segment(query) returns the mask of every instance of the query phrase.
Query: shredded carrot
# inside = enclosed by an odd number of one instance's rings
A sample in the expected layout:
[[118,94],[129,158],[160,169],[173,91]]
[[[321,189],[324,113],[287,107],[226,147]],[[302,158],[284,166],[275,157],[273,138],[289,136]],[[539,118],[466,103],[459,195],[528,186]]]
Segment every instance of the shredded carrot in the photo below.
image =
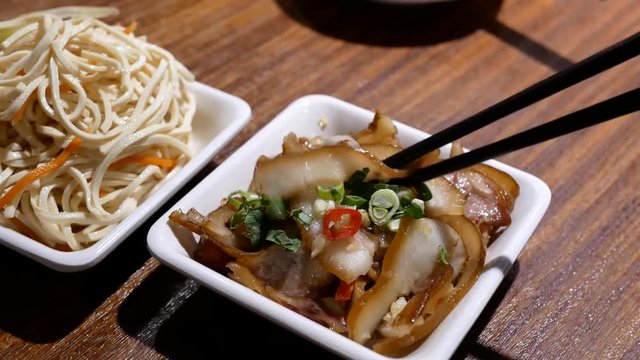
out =
[[72,90],[72,88],[69,84],[65,83],[64,83],[60,85],[59,88],[60,93],[64,93],[68,92]]
[[97,65],[98,63],[96,60],[92,59],[91,59],[87,62],[91,65]]
[[14,126],[22,119],[27,108],[35,98],[36,94],[35,90],[34,92],[30,94],[26,101],[24,103],[13,116],[11,121]]
[[64,164],[71,154],[77,151],[83,140],[79,138],[74,138],[68,146],[55,158],[49,162],[33,169],[14,184],[9,191],[0,198],[0,210],[12,202],[15,197],[23,192],[25,188],[43,176],[59,168]]
[[[8,220],[10,220],[14,226],[17,231],[26,236],[44,245],[51,246],[44,241],[31,229],[26,225],[16,218],[12,218]],[[66,244],[57,244],[53,245],[54,249],[67,252],[71,251],[71,248]]]
[[136,29],[138,24],[136,21],[134,21],[124,29],[124,33],[128,35],[133,33]]
[[68,244],[61,244],[57,243],[52,247],[56,250],[67,252],[71,252],[72,250]]
[[41,243],[44,243],[37,234],[26,225],[18,219],[14,217],[9,219],[16,229],[19,232],[24,235]]
[[177,162],[175,159],[166,159],[157,157],[149,156],[143,156],[133,155],[121,159],[113,163],[110,167],[120,167],[130,163],[137,163],[147,165],[156,165],[161,167],[165,167],[170,169],[176,166]]

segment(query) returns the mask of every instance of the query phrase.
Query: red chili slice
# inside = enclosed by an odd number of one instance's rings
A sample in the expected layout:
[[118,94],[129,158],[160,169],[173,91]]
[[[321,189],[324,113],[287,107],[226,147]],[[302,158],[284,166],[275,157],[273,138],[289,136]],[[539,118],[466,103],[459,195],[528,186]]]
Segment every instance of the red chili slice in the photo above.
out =
[[323,235],[327,237],[330,240],[339,240],[346,239],[356,234],[362,223],[362,216],[359,211],[348,208],[335,208],[326,211],[323,220]]
[[341,281],[336,291],[335,296],[335,300],[338,302],[343,302],[350,301],[352,296],[352,294],[354,287],[354,283],[350,283],[350,284],[343,281]]

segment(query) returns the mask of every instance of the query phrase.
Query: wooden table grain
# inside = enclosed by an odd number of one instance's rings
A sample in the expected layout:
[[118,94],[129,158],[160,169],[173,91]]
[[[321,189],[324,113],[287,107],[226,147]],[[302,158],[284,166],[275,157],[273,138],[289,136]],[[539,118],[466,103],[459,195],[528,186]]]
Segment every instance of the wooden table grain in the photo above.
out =
[[[414,7],[394,7],[359,0],[165,0],[90,0],[85,4],[117,6],[121,14],[108,22],[139,22],[137,33],[166,48],[196,74],[198,80],[241,97],[253,107],[253,117],[247,128],[193,181],[174,197],[173,201],[224,160],[295,98],[315,92],[332,95],[366,108],[377,108],[405,123],[433,133],[603,48],[640,30],[640,5],[637,0],[578,0],[574,1],[518,0],[467,0]],[[639,359],[640,349],[640,116],[636,114],[502,157],[502,161],[541,177],[554,193],[549,210],[489,304],[457,350],[453,358],[510,359]],[[75,274],[57,273],[5,248],[0,248],[0,359],[177,359],[247,357],[256,350],[269,357],[298,358],[302,356],[330,358],[334,355],[241,308],[162,265],[148,254],[145,243],[149,220],[96,268]],[[636,59],[509,117],[504,122],[464,138],[464,144],[472,148],[640,85],[640,59]],[[3,0],[0,17],[9,18],[27,11],[71,4],[75,1]]]

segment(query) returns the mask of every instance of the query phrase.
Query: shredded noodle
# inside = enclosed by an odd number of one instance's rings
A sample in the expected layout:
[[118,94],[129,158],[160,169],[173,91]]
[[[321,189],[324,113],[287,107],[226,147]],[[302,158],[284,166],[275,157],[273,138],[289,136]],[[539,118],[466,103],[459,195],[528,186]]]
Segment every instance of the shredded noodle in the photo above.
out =
[[194,76],[167,51],[133,34],[135,27],[111,26],[96,18],[114,14],[115,9],[70,7],[28,14],[0,23],[0,225],[12,228],[55,248],[79,250],[87,247],[99,240],[137,208],[159,185],[167,176],[176,171],[191,157],[191,123],[195,110],[195,99],[185,88]]

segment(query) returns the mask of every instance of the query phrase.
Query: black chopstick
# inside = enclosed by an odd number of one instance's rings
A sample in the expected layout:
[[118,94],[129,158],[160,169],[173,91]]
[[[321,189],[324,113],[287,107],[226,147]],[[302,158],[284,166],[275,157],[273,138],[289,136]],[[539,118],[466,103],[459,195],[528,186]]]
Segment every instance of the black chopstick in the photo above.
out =
[[418,170],[405,178],[392,179],[392,183],[403,185],[409,185],[424,181],[456,171],[495,157],[507,153],[511,152],[597,124],[640,110],[640,87],[612,98],[561,117],[557,119],[496,142]]
[[385,164],[393,168],[400,168],[423,155],[500,119],[523,108],[580,82],[617,65],[640,54],[640,32],[631,36],[533,85],[490,107],[439,132],[415,144],[384,160]]

